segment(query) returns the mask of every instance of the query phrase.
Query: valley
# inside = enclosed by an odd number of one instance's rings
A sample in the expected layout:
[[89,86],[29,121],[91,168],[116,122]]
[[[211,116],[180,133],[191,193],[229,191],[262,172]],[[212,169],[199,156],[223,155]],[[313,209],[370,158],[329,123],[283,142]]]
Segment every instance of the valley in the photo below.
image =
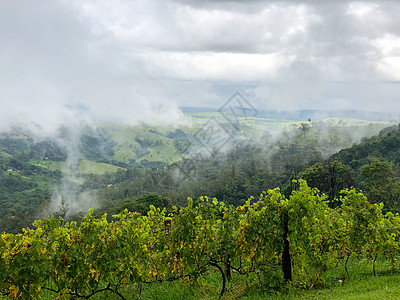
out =
[[[67,199],[69,219],[84,214],[91,206],[99,213],[108,211],[116,213],[124,201],[155,193],[169,198],[170,205],[184,205],[187,197],[192,196],[208,195],[230,200],[231,204],[239,205],[249,196],[257,196],[262,190],[285,185],[292,172],[300,173],[307,167],[320,163],[335,153],[379,132],[394,123],[386,121],[376,121],[335,117],[321,120],[275,119],[258,116],[229,115],[214,111],[199,111],[185,112],[182,123],[166,127],[142,124],[135,126],[108,124],[95,127],[83,124],[78,131],[63,126],[55,137],[39,137],[29,132],[28,128],[17,128],[1,134],[0,141],[1,190],[0,209],[0,231],[18,232],[22,227],[27,226],[35,219],[56,214],[61,204],[61,199]],[[224,134],[218,138],[223,139],[224,144],[212,144],[212,135],[219,131]],[[226,172],[231,172],[231,176],[225,176]]]

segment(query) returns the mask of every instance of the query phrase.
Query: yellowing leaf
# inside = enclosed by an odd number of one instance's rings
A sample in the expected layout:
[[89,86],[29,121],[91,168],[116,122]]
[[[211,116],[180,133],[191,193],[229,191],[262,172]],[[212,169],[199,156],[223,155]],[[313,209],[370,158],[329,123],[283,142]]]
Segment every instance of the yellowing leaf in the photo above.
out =
[[10,293],[10,296],[15,297],[15,298],[20,296],[22,294],[19,290],[19,288],[13,285],[11,285],[9,289]]

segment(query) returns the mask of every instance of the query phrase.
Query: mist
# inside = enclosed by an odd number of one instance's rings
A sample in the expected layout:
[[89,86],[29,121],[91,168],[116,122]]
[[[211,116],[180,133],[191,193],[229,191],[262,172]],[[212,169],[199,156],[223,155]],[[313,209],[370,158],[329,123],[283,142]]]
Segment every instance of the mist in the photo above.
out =
[[182,118],[180,106],[213,107],[219,108],[235,91],[241,91],[260,110],[337,109],[362,109],[368,111],[399,112],[400,81],[400,17],[400,4],[394,1],[377,2],[373,1],[363,2],[338,1],[334,4],[311,1],[298,2],[252,1],[245,5],[235,1],[213,2],[150,1],[144,2],[117,1],[112,5],[100,0],[88,3],[59,1],[49,3],[41,1],[33,5],[28,1],[11,2],[6,0],[0,4],[0,41],[2,45],[0,63],[0,129],[22,122],[47,133],[56,131],[61,124],[82,120],[89,122],[116,122],[130,124],[158,122],[164,124],[174,124]]
[[[105,124],[170,126],[174,128],[185,126],[195,128],[199,124],[190,124],[184,116],[181,107],[222,108],[231,96],[239,90],[257,111],[275,114],[305,110],[313,111],[312,115],[299,121],[316,120],[329,116],[331,111],[346,110],[346,117],[352,118],[352,111],[364,111],[369,119],[398,120],[400,115],[400,4],[395,1],[370,1],[364,2],[338,1],[334,3],[314,1],[271,1],[257,0],[244,3],[236,1],[116,1],[111,4],[101,0],[90,2],[72,1],[32,2],[26,1],[4,1],[0,3],[0,133],[17,127],[29,132],[36,141],[52,139],[66,151],[67,159],[62,170],[63,176],[61,185],[53,190],[51,209],[55,211],[66,198],[70,211],[75,213],[96,205],[96,199],[89,195],[78,195],[74,187],[79,185],[78,166],[81,159],[80,140],[83,127],[98,128]],[[229,129],[223,138],[227,141],[218,149],[226,153],[235,143]],[[202,155],[211,155],[207,146],[202,148]],[[281,132],[270,138],[277,141]],[[352,138],[359,140],[365,131]],[[325,134],[321,126],[321,140]],[[67,133],[59,135],[63,127]]]

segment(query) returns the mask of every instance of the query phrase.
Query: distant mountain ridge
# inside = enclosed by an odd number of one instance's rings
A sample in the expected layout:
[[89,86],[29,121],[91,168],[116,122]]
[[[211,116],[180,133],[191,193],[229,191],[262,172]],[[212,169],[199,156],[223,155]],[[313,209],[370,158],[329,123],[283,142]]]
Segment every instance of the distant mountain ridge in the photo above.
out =
[[[374,112],[358,110],[288,110],[279,111],[275,110],[261,110],[257,109],[257,117],[262,117],[272,119],[295,121],[305,121],[309,119],[315,121],[330,118],[345,118],[360,119],[370,121],[400,121],[400,115],[387,112]],[[201,107],[179,107],[183,113],[216,112],[220,112],[219,108]],[[223,112],[228,112],[228,109],[224,109]]]

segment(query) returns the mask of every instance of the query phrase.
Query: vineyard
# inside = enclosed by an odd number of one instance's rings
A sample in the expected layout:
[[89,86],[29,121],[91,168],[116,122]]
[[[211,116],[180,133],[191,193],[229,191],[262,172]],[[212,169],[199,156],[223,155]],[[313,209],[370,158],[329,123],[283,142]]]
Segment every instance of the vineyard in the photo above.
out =
[[113,217],[113,221],[108,221],[107,216],[96,218],[90,210],[79,224],[72,222],[64,224],[61,218],[42,219],[34,222],[33,228],[24,228],[22,234],[2,234],[0,241],[0,290],[3,296],[30,299],[40,298],[44,291],[52,293],[56,297],[78,297],[87,298],[106,292],[111,292],[123,299],[128,297],[122,292],[125,286],[137,286],[138,298],[142,286],[178,280],[187,285],[193,285],[201,278],[211,272],[217,272],[220,277],[220,298],[227,291],[227,284],[233,273],[243,276],[255,274],[262,286],[268,289],[280,289],[285,286],[304,288],[318,288],[324,286],[326,271],[341,266],[348,277],[347,263],[350,257],[370,261],[372,268],[371,272],[375,272],[375,261],[380,257],[390,261],[393,268],[398,267],[396,259],[400,248],[400,216],[382,212],[383,204],[370,204],[362,193],[354,190],[343,190],[335,205],[330,205],[327,197],[300,180],[287,198],[278,188],[263,193],[257,201],[251,198],[243,206],[235,207],[204,197],[196,204],[189,198],[187,207],[180,208],[174,207],[171,213],[151,207],[146,216],[126,211]]

